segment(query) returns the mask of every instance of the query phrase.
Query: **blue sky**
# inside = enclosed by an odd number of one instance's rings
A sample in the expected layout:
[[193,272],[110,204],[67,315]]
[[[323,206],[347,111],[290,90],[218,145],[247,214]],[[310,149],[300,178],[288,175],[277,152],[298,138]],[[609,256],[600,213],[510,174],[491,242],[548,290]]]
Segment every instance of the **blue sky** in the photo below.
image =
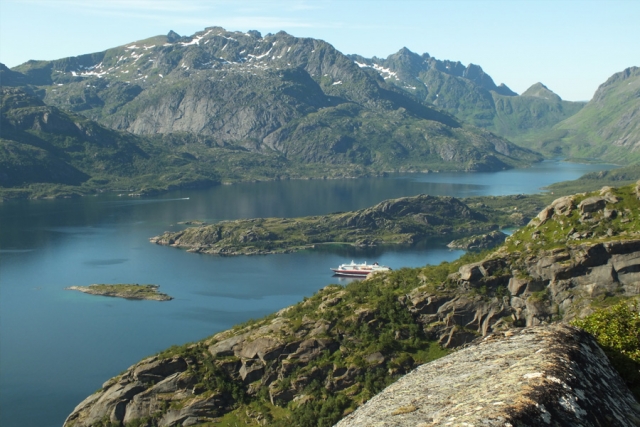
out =
[[295,36],[319,38],[327,41],[344,53],[356,53],[366,56],[386,57],[404,46],[417,53],[428,53],[436,58],[478,64],[499,83],[504,83],[520,94],[532,84],[541,81],[566,100],[589,100],[600,84],[613,74],[631,66],[640,66],[640,0],[587,1],[583,0],[509,0],[495,1],[473,0],[341,0],[61,0],[0,0],[0,62],[12,67],[31,59],[54,59],[99,51],[173,30],[182,35],[190,35],[209,26],[221,26],[229,30],[247,31],[254,28],[264,34],[283,30]]

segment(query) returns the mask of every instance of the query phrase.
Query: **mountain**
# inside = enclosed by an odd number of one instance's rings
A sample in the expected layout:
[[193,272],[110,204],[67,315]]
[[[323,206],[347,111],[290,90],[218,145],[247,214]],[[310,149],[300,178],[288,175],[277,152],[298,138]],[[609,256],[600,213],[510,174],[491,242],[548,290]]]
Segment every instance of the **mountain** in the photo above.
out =
[[580,112],[555,126],[554,130],[561,141],[553,143],[567,154],[574,157],[595,158],[611,162],[624,164],[637,163],[640,159],[640,67],[630,67],[621,72],[615,74],[599,87],[594,96]]
[[[584,384],[612,385],[598,379],[601,368],[611,372],[603,353],[585,333],[566,326],[548,326],[554,323],[568,323],[620,302],[637,300],[640,292],[640,222],[638,218],[640,184],[561,197],[543,209],[528,225],[515,232],[502,246],[488,253],[468,254],[455,262],[377,274],[363,281],[354,281],[345,286],[329,285],[303,301],[264,318],[248,322],[195,343],[171,347],[128,368],[78,405],[66,420],[65,427],[101,426],[105,423],[146,426],[175,426],[196,424],[299,426],[332,425],[416,366],[446,355],[451,349],[475,342],[474,346],[436,363],[431,376],[454,372],[458,387],[445,383],[448,393],[440,394],[442,382],[433,385],[433,391],[444,400],[428,403],[466,417],[473,413],[509,415],[547,417],[535,402],[549,402],[548,410],[563,411],[562,419],[586,415],[580,405],[609,394],[604,388],[599,392]],[[636,308],[631,322],[613,325],[626,347],[604,348],[623,375],[607,374],[634,413],[620,410],[619,426],[633,425],[638,408],[624,382],[640,391]],[[481,412],[451,404],[451,393],[467,402],[486,402],[493,410]],[[610,405],[584,407],[602,422],[587,425],[611,424]],[[394,408],[394,425],[401,415],[419,410],[408,405]],[[579,366],[589,373],[588,380],[575,374]],[[499,340],[506,345],[486,353]],[[567,360],[581,362],[567,370]],[[447,361],[464,361],[464,369]],[[418,395],[399,391],[395,397]],[[579,399],[566,394],[575,390]],[[563,339],[550,339],[559,332]],[[562,425],[575,425],[571,418]],[[430,370],[428,364],[418,370]]]
[[559,101],[562,99],[542,83],[538,82],[530,87],[526,91],[522,93],[522,96],[527,96],[540,98],[550,100]]
[[18,195],[30,196],[64,194],[82,194],[103,188],[124,189],[156,186],[161,189],[170,186],[199,186],[219,182],[219,177],[211,167],[203,167],[178,150],[158,149],[158,143],[129,133],[111,130],[83,117],[45,104],[37,97],[17,87],[2,87],[0,91],[0,123],[2,131],[0,139],[0,185],[11,198],[11,188],[15,188]]
[[[1,70],[5,79],[42,98],[46,104],[78,114],[114,130],[130,132],[141,137],[159,137],[173,145],[189,146],[184,150],[197,150],[189,144],[240,152],[257,159],[268,155],[290,165],[286,171],[296,167],[309,176],[350,176],[389,171],[455,170],[475,171],[504,169],[540,160],[540,156],[491,133],[468,125],[393,85],[387,84],[376,71],[362,68],[329,44],[320,40],[293,37],[283,32],[263,36],[257,32],[231,32],[212,26],[187,38],[173,32],[97,53],[51,61],[31,61],[9,70]],[[276,177],[282,168],[271,173]]]
[[[0,184],[6,187],[32,183],[57,183],[71,185],[80,185],[91,177],[80,169],[91,169],[95,171],[114,172],[111,168],[119,168],[123,172],[138,160],[147,156],[125,135],[96,126],[84,118],[66,113],[54,107],[46,106],[40,99],[18,89],[2,88],[1,110],[2,128],[0,163],[1,167]],[[85,167],[79,167],[78,163],[84,163]]]
[[32,80],[28,77],[21,73],[12,70],[7,67],[4,64],[0,63],[0,83],[3,87],[7,87],[22,86],[29,84]]
[[493,80],[480,66],[472,64],[465,66],[459,62],[438,60],[425,53],[420,55],[405,48],[383,59],[374,57],[369,59],[358,55],[349,56],[361,67],[377,71],[388,83],[414,94],[417,98],[440,108],[448,112],[461,120],[486,129],[519,143],[523,135],[540,132],[575,114],[583,107],[585,103],[564,101],[557,95],[540,83],[535,84],[519,96],[504,84],[496,85]]

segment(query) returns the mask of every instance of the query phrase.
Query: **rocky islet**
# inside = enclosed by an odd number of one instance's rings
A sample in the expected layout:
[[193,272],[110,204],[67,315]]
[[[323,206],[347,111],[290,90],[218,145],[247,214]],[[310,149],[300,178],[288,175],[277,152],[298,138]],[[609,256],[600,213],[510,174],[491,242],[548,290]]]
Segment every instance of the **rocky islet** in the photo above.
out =
[[167,301],[174,299],[168,295],[158,291],[159,286],[148,284],[143,285],[135,284],[94,284],[87,286],[71,286],[64,289],[69,290],[74,290],[93,295],[97,295],[135,300],[144,300]]

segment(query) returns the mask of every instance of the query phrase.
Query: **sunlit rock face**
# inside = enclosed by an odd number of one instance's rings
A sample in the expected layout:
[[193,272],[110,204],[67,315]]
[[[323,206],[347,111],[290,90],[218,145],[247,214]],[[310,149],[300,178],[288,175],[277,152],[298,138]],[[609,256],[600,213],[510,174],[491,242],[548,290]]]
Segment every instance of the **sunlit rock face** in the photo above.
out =
[[337,427],[382,426],[512,426],[640,426],[640,406],[590,335],[575,328],[564,325],[554,325],[514,330],[501,334],[487,336],[484,340],[436,361],[421,366],[387,388],[353,413],[338,423]]

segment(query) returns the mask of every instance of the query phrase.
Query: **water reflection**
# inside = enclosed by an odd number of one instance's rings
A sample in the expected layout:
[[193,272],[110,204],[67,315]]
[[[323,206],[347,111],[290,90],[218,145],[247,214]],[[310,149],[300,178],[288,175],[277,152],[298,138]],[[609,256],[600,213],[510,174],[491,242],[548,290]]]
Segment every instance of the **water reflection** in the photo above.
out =
[[83,261],[83,264],[91,266],[107,266],[121,264],[125,262],[129,261],[129,259],[107,259],[103,260],[91,260]]

